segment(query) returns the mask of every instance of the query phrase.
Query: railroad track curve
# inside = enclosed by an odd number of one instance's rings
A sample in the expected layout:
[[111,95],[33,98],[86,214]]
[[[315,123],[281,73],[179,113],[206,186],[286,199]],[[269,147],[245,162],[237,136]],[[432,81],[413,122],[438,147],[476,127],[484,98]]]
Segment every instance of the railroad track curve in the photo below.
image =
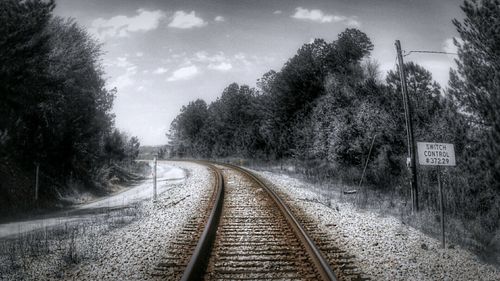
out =
[[306,231],[280,197],[257,177],[247,170],[234,165],[215,165],[205,162],[198,162],[208,166],[213,170],[219,186],[214,193],[219,196],[212,196],[213,203],[209,218],[188,264],[180,280],[337,280],[335,274]]
[[207,257],[205,254],[210,252],[210,248],[214,241],[219,219],[221,215],[224,195],[224,181],[219,169],[210,163],[197,161],[190,161],[206,166],[212,172],[213,186],[213,191],[202,198],[198,209],[199,214],[193,214],[180,232],[176,237],[176,241],[170,243],[165,253],[160,262],[156,265],[151,273],[153,280],[199,280],[204,273]]

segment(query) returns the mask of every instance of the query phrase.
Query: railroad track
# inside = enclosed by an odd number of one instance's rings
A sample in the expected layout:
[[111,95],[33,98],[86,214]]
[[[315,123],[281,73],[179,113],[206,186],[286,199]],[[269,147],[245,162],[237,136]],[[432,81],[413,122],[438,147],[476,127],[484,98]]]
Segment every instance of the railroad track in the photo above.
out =
[[[206,210],[204,217],[194,217],[180,236],[178,241],[164,263],[158,265],[155,275],[166,277],[170,280],[316,280],[365,280],[345,262],[346,253],[336,249],[332,254],[329,241],[325,242],[317,238],[321,232],[314,228],[313,224],[301,216],[297,219],[281,198],[261,180],[248,171],[239,167],[230,165],[215,165],[204,162],[214,173],[214,193],[203,203]],[[327,250],[327,260],[319,248]],[[351,271],[345,276],[341,275],[344,270]],[[314,233],[310,238],[308,231]],[[320,248],[314,244],[319,243]]]
[[[200,203],[200,213],[203,215],[194,214],[190,219],[176,238],[176,242],[172,243],[168,248],[164,257],[162,257],[162,262],[158,263],[151,274],[154,279],[165,280],[179,280],[182,278],[189,278],[185,280],[196,280],[195,276],[201,276],[204,270],[203,266],[206,262],[204,259],[203,253],[209,252],[209,248],[215,237],[216,230],[222,207],[223,191],[224,185],[222,175],[215,166],[208,163],[201,163],[207,166],[212,170],[214,191],[209,195],[203,198]],[[183,273],[190,271],[189,276]]]

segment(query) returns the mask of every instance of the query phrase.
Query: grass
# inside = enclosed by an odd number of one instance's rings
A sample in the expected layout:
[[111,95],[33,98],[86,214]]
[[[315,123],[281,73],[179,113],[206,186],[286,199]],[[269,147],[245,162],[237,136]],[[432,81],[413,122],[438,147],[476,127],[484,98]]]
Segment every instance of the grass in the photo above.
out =
[[54,268],[56,276],[61,273],[61,269],[75,265],[87,260],[97,260],[101,255],[99,243],[99,238],[115,229],[123,227],[138,219],[143,215],[137,204],[130,207],[111,210],[96,214],[87,219],[74,222],[66,222],[54,227],[23,233],[11,238],[5,239],[0,241],[0,272],[2,272],[2,278],[15,280],[20,279],[38,279],[36,267],[36,263],[43,263],[43,259],[48,260],[49,266]]

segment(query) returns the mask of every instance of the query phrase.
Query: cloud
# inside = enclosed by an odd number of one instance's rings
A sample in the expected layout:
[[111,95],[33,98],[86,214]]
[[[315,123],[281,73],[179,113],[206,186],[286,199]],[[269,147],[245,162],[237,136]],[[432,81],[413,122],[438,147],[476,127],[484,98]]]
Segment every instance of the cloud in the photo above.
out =
[[360,24],[355,17],[348,17],[340,15],[334,15],[326,14],[322,11],[318,9],[313,9],[309,10],[301,7],[297,7],[295,13],[290,17],[301,20],[306,20],[321,23],[337,23],[339,22],[349,26],[360,26]]
[[89,29],[90,33],[95,35],[99,39],[103,40],[109,37],[126,37],[130,35],[130,33],[137,32],[145,32],[156,29],[159,25],[160,21],[166,16],[161,10],[149,11],[142,9],[138,9],[136,15],[130,17],[122,15],[115,16],[108,19],[100,18],[93,20]]
[[456,67],[455,63],[451,60],[442,57],[446,59],[435,59],[429,60],[419,61],[419,64],[432,73],[432,78],[442,86],[446,86],[448,84],[450,68],[454,68]]
[[242,63],[246,66],[250,66],[252,63],[248,60],[246,55],[245,54],[240,52],[241,53],[238,53],[234,55],[234,59]]
[[181,80],[186,80],[190,79],[199,73],[199,71],[197,67],[193,65],[190,66],[182,67],[173,72],[173,74],[166,80],[170,82]]
[[186,52],[181,52],[183,53],[177,53],[170,56],[175,59],[182,58],[186,56]]
[[453,40],[456,39],[460,45],[461,44],[464,42],[459,38],[447,38],[443,43],[442,47],[443,51],[447,52],[448,53],[452,53],[456,54],[458,51],[457,45],[456,47]]
[[118,76],[112,84],[113,86],[118,88],[120,90],[130,86],[134,85],[135,81],[132,77],[135,73],[131,73],[127,72],[125,74]]
[[282,14],[282,11],[281,10],[277,10],[272,13],[277,15],[279,14]]
[[130,62],[128,60],[126,56],[122,56],[124,57],[118,57],[115,63],[111,63],[111,65],[117,65],[115,66],[123,68],[127,68],[134,65]]
[[160,67],[153,71],[154,74],[163,74],[167,72],[168,70],[169,69],[162,67]]
[[361,24],[356,18],[358,17],[351,17],[335,16],[335,18],[339,21],[337,22],[342,22],[346,25],[352,27],[360,27],[361,25]]
[[193,58],[191,58],[191,60],[199,63],[207,64],[208,63],[207,67],[210,69],[220,71],[227,71],[233,68],[233,66],[231,62],[231,59],[225,56],[223,52],[219,52],[215,54],[211,55],[204,51],[200,51],[195,53]]
[[137,52],[136,55],[138,57],[143,57],[144,53],[142,52]]
[[207,24],[203,19],[198,17],[195,15],[195,11],[191,11],[191,13],[186,13],[183,11],[176,11],[174,14],[172,21],[170,22],[168,26],[173,28],[186,29],[205,26]]
[[116,78],[112,85],[118,88],[118,89],[122,89],[131,86],[135,84],[135,80],[134,77],[137,72],[137,67],[135,66],[130,66],[125,69],[125,73],[121,75]]
[[225,20],[226,19],[222,16],[216,16],[214,19],[214,21],[219,22],[224,22]]
[[220,52],[211,56],[206,52],[204,51],[198,51],[200,52],[196,52],[194,57],[193,60],[200,62],[223,62],[228,60],[225,56],[223,52]]
[[292,17],[297,19],[314,21],[323,23],[332,22],[333,20],[333,15],[328,15],[323,13],[321,10],[317,9],[308,10],[301,7],[297,7],[295,12],[296,13],[292,15]]
[[208,65],[208,68],[213,70],[222,71],[227,71],[233,68],[231,63],[223,62],[222,62],[217,64],[212,64],[212,63]]
[[124,72],[124,73],[118,76],[111,84],[113,86],[119,88],[117,89],[122,89],[131,86],[135,84],[135,81],[134,76],[136,75],[137,71],[137,66],[130,62],[126,56],[122,56],[124,57],[118,57],[116,60],[109,63],[109,66],[113,66],[121,68]]

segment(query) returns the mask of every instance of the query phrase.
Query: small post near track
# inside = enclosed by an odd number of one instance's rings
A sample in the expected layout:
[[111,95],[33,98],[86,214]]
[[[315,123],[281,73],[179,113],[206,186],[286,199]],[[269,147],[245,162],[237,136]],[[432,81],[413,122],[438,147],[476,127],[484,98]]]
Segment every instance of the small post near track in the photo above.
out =
[[158,158],[154,157],[153,178],[153,186],[154,192],[153,197],[153,201],[156,201],[157,199],[157,159]]
[[39,180],[39,171],[40,165],[37,161],[35,164],[36,168],[35,183],[35,193],[34,198],[36,202],[38,199]]
[[360,189],[367,167],[371,154],[375,140],[377,134],[375,134],[372,139],[372,140],[368,154],[367,159],[366,159],[363,171],[358,185],[358,189]]
[[453,144],[445,143],[431,143],[417,142],[418,157],[420,165],[429,166],[437,166],[437,179],[439,192],[441,231],[441,236],[442,248],[445,248],[445,228],[444,205],[443,193],[442,189],[441,170],[440,166],[456,166],[455,152]]

